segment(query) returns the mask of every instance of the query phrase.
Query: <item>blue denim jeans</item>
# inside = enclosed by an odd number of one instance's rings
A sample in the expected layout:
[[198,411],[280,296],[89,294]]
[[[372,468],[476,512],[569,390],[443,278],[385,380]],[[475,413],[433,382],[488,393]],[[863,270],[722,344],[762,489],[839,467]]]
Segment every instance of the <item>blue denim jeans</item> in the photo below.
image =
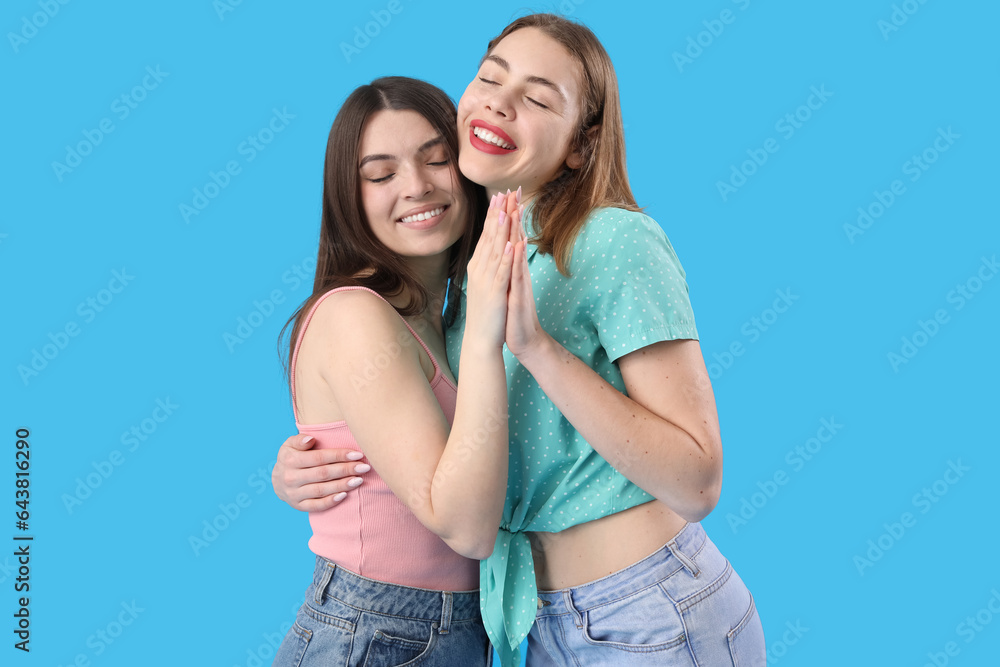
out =
[[752,595],[731,566],[707,536],[700,524],[687,524],[670,542],[652,555],[620,571],[584,585],[560,591],[540,591],[536,622],[528,638],[527,667],[611,665],[619,666],[754,667],[766,665],[764,636]]
[[323,666],[328,667],[433,667],[459,665],[475,667],[489,665],[492,657],[489,641],[481,620],[479,592],[449,592],[414,588],[371,580],[348,571],[318,556],[313,581],[306,591],[305,602],[298,612],[296,621],[276,653],[273,667]]

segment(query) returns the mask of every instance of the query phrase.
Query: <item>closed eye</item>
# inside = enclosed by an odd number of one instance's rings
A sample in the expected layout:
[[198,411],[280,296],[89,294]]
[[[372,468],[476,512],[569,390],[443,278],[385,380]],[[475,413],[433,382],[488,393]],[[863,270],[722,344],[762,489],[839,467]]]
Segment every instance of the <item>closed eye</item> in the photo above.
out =
[[487,79],[481,76],[480,75],[479,80],[487,84],[492,85],[499,85],[499,83],[495,81]]
[[448,159],[443,161],[427,163],[431,166],[447,166],[449,163]]
[[380,183],[384,182],[388,180],[396,174],[393,173],[386,176],[378,178],[367,178],[367,180],[372,183]]
[[532,98],[528,97],[525,99],[527,99],[534,104],[543,109],[547,109],[550,108],[546,105]]

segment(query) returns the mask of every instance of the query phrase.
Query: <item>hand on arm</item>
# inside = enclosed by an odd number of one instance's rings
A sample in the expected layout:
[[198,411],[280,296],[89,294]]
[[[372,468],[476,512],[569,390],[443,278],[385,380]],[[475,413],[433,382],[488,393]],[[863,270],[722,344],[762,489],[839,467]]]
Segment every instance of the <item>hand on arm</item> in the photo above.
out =
[[272,471],[272,485],[277,496],[292,507],[300,511],[313,512],[329,509],[346,497],[346,493],[356,488],[364,479],[358,475],[368,472],[371,466],[357,462],[363,455],[359,452],[348,449],[312,449],[314,442],[310,436],[295,435],[288,438],[280,447],[275,465]]

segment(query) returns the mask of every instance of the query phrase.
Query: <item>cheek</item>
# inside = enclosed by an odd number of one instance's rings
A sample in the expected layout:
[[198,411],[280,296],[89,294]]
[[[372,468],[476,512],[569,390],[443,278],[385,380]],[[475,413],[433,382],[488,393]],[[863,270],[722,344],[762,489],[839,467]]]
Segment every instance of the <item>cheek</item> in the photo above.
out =
[[361,199],[362,207],[369,224],[385,216],[385,196],[380,190],[372,184],[364,182],[361,188]]
[[457,109],[459,122],[461,123],[464,118],[475,105],[474,83],[470,82],[459,101]]

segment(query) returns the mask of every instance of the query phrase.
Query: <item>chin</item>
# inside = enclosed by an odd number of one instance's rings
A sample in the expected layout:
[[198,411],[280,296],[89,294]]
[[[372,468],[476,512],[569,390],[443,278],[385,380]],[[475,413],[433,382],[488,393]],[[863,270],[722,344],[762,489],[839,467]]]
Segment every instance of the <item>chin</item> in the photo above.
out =
[[491,170],[478,155],[473,155],[475,149],[470,146],[464,151],[460,153],[458,162],[459,166],[459,171],[468,179],[474,183],[484,187],[489,187],[487,182],[491,181]]

